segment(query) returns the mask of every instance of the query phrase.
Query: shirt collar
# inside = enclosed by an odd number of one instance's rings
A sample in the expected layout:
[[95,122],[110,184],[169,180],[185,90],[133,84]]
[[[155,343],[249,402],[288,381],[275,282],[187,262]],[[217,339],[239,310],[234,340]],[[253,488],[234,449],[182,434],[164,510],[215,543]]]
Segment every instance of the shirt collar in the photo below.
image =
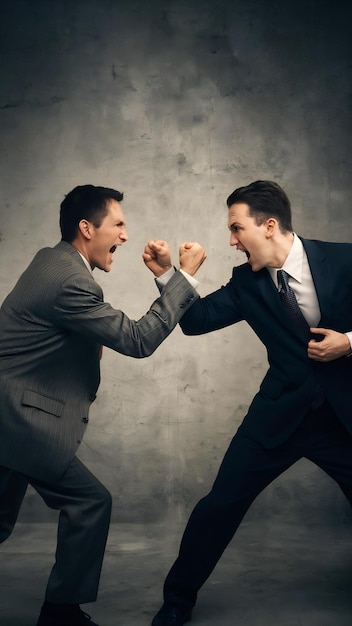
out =
[[298,236],[294,232],[294,237],[292,246],[288,255],[282,267],[283,268],[267,268],[271,276],[275,283],[277,283],[277,273],[278,269],[282,269],[286,271],[289,275],[300,283],[302,282],[302,273],[304,254],[304,248],[302,242]]
[[85,257],[77,250],[77,251],[81,257],[90,273],[92,274],[92,270],[90,265]]

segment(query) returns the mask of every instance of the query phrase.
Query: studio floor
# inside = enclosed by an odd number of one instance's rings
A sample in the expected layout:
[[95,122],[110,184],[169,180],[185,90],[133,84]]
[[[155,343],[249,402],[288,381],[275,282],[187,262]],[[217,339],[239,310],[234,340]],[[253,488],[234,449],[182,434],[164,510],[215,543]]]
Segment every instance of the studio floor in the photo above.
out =
[[[192,621],[195,626],[352,626],[352,534],[347,526],[334,529],[323,525],[306,527],[272,523],[259,536],[257,524],[243,523],[234,540],[225,553],[213,574],[201,591]],[[149,626],[152,618],[161,603],[161,590],[164,577],[175,556],[178,542],[174,536],[166,539],[165,526],[124,524],[114,524],[111,528],[105,557],[98,601],[93,605],[82,606],[100,626]],[[18,523],[12,536],[0,549],[0,626],[35,626],[42,601],[46,582],[52,563],[55,543],[56,525]]]

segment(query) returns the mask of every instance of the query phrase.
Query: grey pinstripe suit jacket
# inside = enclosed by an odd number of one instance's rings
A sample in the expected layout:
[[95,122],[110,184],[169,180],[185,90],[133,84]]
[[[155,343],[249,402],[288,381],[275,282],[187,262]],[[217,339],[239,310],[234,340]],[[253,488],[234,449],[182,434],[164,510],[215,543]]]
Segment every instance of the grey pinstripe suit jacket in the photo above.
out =
[[87,423],[90,404],[95,399],[100,380],[99,347],[103,344],[123,354],[139,358],[149,356],[169,334],[198,296],[196,292],[180,272],[176,272],[149,310],[139,321],[132,321],[121,311],[115,309],[103,301],[103,294],[74,247],[62,240],[57,246],[40,250],[4,302],[0,311],[0,465],[38,479],[55,480],[67,467],[81,442]]

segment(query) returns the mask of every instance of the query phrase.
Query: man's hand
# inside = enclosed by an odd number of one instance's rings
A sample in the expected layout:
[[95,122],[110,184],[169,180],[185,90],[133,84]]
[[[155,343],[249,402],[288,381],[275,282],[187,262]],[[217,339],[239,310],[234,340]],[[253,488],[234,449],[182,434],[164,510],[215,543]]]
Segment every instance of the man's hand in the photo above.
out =
[[345,334],[328,329],[320,328],[310,328],[311,333],[318,335],[322,335],[322,341],[317,341],[313,339],[308,342],[308,357],[314,360],[324,362],[332,361],[348,354],[351,352],[351,346],[348,338]]
[[204,249],[199,243],[195,242],[186,242],[179,247],[179,253],[180,269],[186,272],[192,276],[195,274],[206,258],[206,254]]
[[170,269],[172,268],[171,257],[169,246],[167,242],[162,240],[150,240],[145,247],[142,256],[145,264],[153,273],[157,278]]

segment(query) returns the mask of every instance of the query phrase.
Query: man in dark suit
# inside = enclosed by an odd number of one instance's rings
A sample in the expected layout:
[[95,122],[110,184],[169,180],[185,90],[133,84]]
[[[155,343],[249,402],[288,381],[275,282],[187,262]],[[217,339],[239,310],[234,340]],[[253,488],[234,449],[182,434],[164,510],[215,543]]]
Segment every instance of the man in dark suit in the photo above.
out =
[[164,285],[159,285],[160,296],[140,320],[134,321],[104,301],[102,291],[91,274],[95,267],[109,273],[116,249],[127,240],[125,221],[121,208],[122,194],[114,189],[84,185],[73,189],[61,203],[60,222],[62,240],[54,247],[40,250],[3,303],[0,312],[0,541],[4,541],[12,532],[28,483],[32,485],[49,507],[60,511],[56,560],[48,581],[45,599],[37,626],[96,626],[80,608],[80,603],[95,602],[110,518],[111,496],[107,490],[75,456],[87,425],[90,404],[94,401],[100,380],[100,358],[103,345],[123,354],[138,358],[149,356],[169,334],[198,296],[192,284],[192,276],[205,258],[204,249],[197,243],[186,243],[180,247],[180,268],[167,283],[162,277],[172,266],[167,242],[155,240],[146,245],[143,255],[145,264]]
[[153,620],[153,626],[180,626],[190,620],[198,591],[211,573],[254,499],[267,485],[299,459],[306,456],[335,480],[352,504],[352,448],[351,391],[352,369],[351,347],[352,339],[352,244],[321,242],[300,238],[292,231],[290,203],[284,191],[275,183],[268,181],[258,181],[237,189],[227,198],[230,244],[246,254],[247,262],[234,269],[232,277],[226,286],[197,301],[180,322],[185,334],[194,335],[210,332],[245,319],[267,348],[269,369],[226,453],[210,493],[197,504],[190,517],[183,536],[178,557],[164,582],[164,604]]

